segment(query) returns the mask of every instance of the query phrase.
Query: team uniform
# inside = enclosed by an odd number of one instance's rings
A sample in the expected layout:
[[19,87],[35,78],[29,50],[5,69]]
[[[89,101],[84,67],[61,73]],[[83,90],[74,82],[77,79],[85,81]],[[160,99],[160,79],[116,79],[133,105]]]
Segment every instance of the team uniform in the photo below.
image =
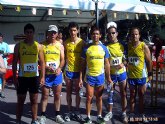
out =
[[[53,67],[54,71],[55,70],[59,67],[60,63],[60,58],[61,48],[61,44],[60,42],[56,42],[55,45],[51,45],[49,44],[45,41],[43,44],[43,48],[45,61],[46,66],[50,66]],[[45,86],[49,87],[56,86],[57,86],[62,83],[63,80],[62,73],[61,71],[60,75],[56,75],[55,73],[51,72],[48,70],[46,70],[45,81]]]
[[31,45],[29,45],[23,42],[20,42],[19,47],[19,54],[20,60],[19,67],[18,80],[19,84],[17,89],[17,93],[20,94],[26,94],[29,89],[30,94],[31,93],[38,93],[39,83],[39,79],[38,62],[38,58],[39,50],[38,45],[39,45],[37,41],[33,41],[35,42]]
[[114,43],[109,43],[106,45],[108,50],[109,50],[110,54],[110,59],[109,57],[111,67],[110,70],[111,78],[114,83],[121,82],[125,80],[126,80],[127,77],[125,65],[124,67],[120,69],[116,69],[116,66],[120,65],[125,57],[124,56],[124,49],[123,45],[118,42]]
[[99,43],[98,45],[94,45],[90,44],[85,48],[84,49],[82,54],[82,58],[86,59],[87,64],[86,73],[86,80],[89,85],[94,86],[99,86],[103,85],[105,81],[104,66],[104,60],[107,58],[109,58],[109,52],[107,48],[103,45]]
[[67,58],[66,63],[65,72],[65,76],[70,79],[74,79],[79,78],[80,72],[80,68],[81,68],[80,64],[82,51],[84,43],[82,39],[80,37],[78,40],[75,44],[72,43],[70,38],[65,41],[66,57]]
[[142,85],[146,83],[147,79],[147,70],[145,60],[144,47],[145,43],[144,42],[140,42],[140,43],[136,48],[131,45],[133,44],[129,44],[128,47],[128,82],[129,84],[134,86],[137,85]]

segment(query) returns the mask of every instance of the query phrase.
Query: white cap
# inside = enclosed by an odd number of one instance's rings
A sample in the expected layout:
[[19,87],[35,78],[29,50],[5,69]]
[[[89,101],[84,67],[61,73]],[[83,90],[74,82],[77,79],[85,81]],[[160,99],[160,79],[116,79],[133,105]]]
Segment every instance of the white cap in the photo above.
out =
[[58,29],[56,25],[49,25],[48,30],[49,31],[53,31],[58,32]]
[[107,29],[111,27],[113,27],[117,28],[117,24],[114,22],[109,22],[107,25]]

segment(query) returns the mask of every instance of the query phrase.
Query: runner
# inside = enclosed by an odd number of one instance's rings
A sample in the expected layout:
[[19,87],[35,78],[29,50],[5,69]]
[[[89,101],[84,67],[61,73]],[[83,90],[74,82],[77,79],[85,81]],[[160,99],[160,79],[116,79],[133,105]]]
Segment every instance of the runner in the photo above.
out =
[[[91,31],[91,37],[93,41],[84,49],[82,56],[82,60],[81,65],[82,69],[80,75],[80,80],[79,85],[81,86],[82,84],[82,80],[84,79],[85,71],[86,68],[86,83],[87,81],[86,88],[87,95],[86,104],[86,110],[87,118],[85,119],[85,123],[88,124],[88,123],[92,123],[92,121],[90,117],[91,107],[92,99],[95,93],[96,98],[97,112],[97,123],[102,124],[104,124],[105,123],[103,118],[102,117],[102,95],[104,88],[105,77],[104,73],[105,72],[108,84],[113,83],[110,77],[110,66],[108,58],[109,58],[109,53],[107,48],[99,42],[99,40],[101,37],[100,31],[99,29],[94,27]],[[105,67],[105,71],[104,72],[104,67]]]
[[42,88],[42,92],[41,107],[41,115],[40,124],[45,124],[46,122],[46,110],[48,101],[49,93],[49,89],[51,88],[53,89],[54,97],[54,105],[56,113],[55,121],[58,123],[63,123],[65,122],[62,118],[60,114],[60,108],[61,102],[60,97],[62,86],[63,77],[62,76],[62,72],[61,70],[64,65],[64,48],[62,44],[56,40],[58,33],[58,29],[56,25],[50,25],[47,32],[47,39],[44,43],[43,41],[43,47],[45,59],[46,69],[45,84]]
[[[71,22],[68,27],[70,35],[70,39],[69,37],[64,43],[66,59],[65,75],[66,89],[67,94],[66,96],[68,107],[68,112],[65,118],[66,121],[70,121],[71,117],[72,117],[78,121],[84,121],[81,115],[80,114],[79,108],[80,106],[80,101],[81,99],[79,95],[79,91],[80,89],[79,84],[80,66],[81,68],[80,63],[82,51],[82,49],[84,45],[84,43],[82,39],[78,37],[79,28],[77,23],[73,22]],[[76,95],[75,104],[76,102],[76,109],[74,113],[72,113],[72,95],[73,87],[74,87]]]
[[[121,116],[124,123],[126,123],[128,119],[127,120],[126,111],[127,104],[126,93],[126,80],[127,76],[126,73],[126,69],[123,62],[125,62],[124,49],[123,45],[119,43],[117,38],[118,34],[117,30],[117,26],[116,22],[114,25],[108,25],[113,22],[109,22],[107,25],[107,29],[108,41],[106,45],[110,53],[110,66],[111,64],[110,70],[111,78],[114,84],[119,83],[120,93],[121,98],[122,112]],[[115,87],[114,87],[110,85],[106,88],[110,88],[108,100],[109,108],[108,112],[105,117],[104,120],[107,121],[112,118],[113,114],[112,115],[113,101],[113,92]]]
[[[130,112],[133,113],[134,113],[136,94],[137,93],[138,93],[139,99],[139,113],[142,115],[140,115],[144,120],[143,120],[145,123],[144,107],[144,96],[146,89],[146,84],[148,79],[148,82],[151,81],[152,77],[152,64],[150,51],[148,47],[145,43],[140,41],[140,29],[136,28],[132,28],[130,34],[130,41],[128,45],[128,80],[130,91]],[[148,71],[148,75],[147,73]]]
[[[23,110],[24,103],[26,98],[27,91],[29,91],[32,110],[32,120],[31,124],[39,124],[38,119],[37,121],[38,103],[38,94],[39,82],[41,86],[44,84],[45,69],[44,58],[42,47],[38,42],[33,40],[35,30],[33,25],[29,24],[27,24],[24,28],[25,40],[21,41],[18,43],[16,45],[14,49],[13,64],[13,76],[14,82],[17,92],[17,100],[16,115],[17,123],[20,124],[21,122],[21,118]],[[17,63],[19,61],[19,69],[18,80],[16,76],[17,68]],[[39,61],[41,69],[40,75],[39,76],[38,67],[38,61]],[[14,37],[17,39],[20,39],[18,38]]]

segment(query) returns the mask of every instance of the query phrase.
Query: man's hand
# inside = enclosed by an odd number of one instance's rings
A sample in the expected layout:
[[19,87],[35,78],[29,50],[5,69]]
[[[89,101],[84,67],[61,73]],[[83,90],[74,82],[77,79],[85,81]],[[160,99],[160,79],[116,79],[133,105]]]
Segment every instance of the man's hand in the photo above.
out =
[[83,85],[83,82],[80,78],[79,83],[79,84],[80,89]]
[[45,83],[45,78],[41,77],[43,78],[40,78],[40,83],[39,81],[41,88]]
[[151,81],[152,80],[152,76],[148,76],[148,81]]
[[110,77],[107,81],[108,86],[109,84],[113,86],[113,81],[111,79]]
[[17,78],[13,78],[14,85],[17,90],[17,87],[18,89],[19,83]]
[[56,75],[60,75],[61,71],[61,68],[59,66],[55,71]]

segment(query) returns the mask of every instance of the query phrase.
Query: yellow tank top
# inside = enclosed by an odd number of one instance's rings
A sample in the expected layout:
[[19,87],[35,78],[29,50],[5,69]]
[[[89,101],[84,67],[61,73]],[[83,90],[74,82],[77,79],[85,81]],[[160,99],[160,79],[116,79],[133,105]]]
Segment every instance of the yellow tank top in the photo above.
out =
[[[57,42],[53,45],[49,44],[45,41],[43,44],[43,48],[45,61],[46,66],[53,66],[54,69],[57,69],[59,67],[60,63],[60,57],[61,43],[59,42]],[[46,71],[46,74],[53,74],[53,72]]]
[[70,39],[68,39],[65,41],[66,45],[65,43],[66,53],[66,66],[65,70],[72,72],[79,72],[80,70],[80,64],[82,51],[83,45],[83,41],[80,37],[77,42],[74,44],[72,43]]
[[20,57],[19,72],[19,76],[24,77],[30,77],[39,76],[38,69],[38,54],[39,52],[38,43],[37,41],[33,41],[35,42],[31,45],[27,45],[26,43],[22,42],[20,42],[19,53]]
[[118,42],[114,43],[111,43],[107,45],[107,47],[110,53],[110,59],[109,57],[111,68],[110,69],[110,73],[113,74],[120,74],[126,71],[125,67],[122,68],[117,70],[115,67],[116,66],[122,63],[122,62],[124,55],[124,49],[123,45]]
[[143,78],[147,77],[147,72],[145,60],[144,47],[145,43],[143,42],[141,42],[136,48],[131,45],[133,44],[129,44],[128,47],[128,78]]

